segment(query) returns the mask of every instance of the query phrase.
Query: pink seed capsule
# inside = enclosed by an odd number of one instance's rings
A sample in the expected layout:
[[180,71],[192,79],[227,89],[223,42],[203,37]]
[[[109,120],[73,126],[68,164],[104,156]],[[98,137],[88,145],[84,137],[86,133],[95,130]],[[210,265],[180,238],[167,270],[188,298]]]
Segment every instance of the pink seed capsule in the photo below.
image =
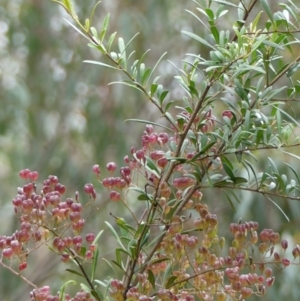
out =
[[110,199],[114,201],[118,201],[122,198],[121,197],[120,193],[119,193],[115,191],[111,191],[110,194]]
[[115,162],[110,162],[108,163],[107,163],[106,167],[108,171],[112,173],[113,172],[116,170],[117,166]]
[[19,173],[19,176],[23,179],[28,179],[28,174],[29,176],[30,170],[28,169],[23,169],[25,170],[21,170]]
[[284,250],[286,250],[288,247],[288,241],[285,239],[284,238],[281,242],[281,245]]
[[153,133],[154,130],[153,125],[149,124],[146,125],[146,131],[148,135],[149,133],[149,135]]
[[4,249],[3,249],[2,253],[3,257],[7,258],[11,258],[13,256],[13,252],[12,248],[6,248]]
[[290,260],[286,258],[282,258],[281,263],[286,267],[290,265]]
[[88,243],[92,243],[93,242],[95,238],[95,234],[91,233],[87,233],[89,234],[86,234],[86,240]]
[[27,263],[25,262],[23,262],[19,264],[19,269],[20,271],[26,269],[27,267]]
[[84,190],[87,194],[91,194],[92,193],[94,189],[93,184],[89,183],[87,184],[85,184],[84,189]]
[[39,175],[37,171],[33,171],[28,174],[28,178],[32,181],[36,181],[37,180]]
[[95,164],[92,169],[93,171],[96,175],[100,175],[100,168],[98,164]]

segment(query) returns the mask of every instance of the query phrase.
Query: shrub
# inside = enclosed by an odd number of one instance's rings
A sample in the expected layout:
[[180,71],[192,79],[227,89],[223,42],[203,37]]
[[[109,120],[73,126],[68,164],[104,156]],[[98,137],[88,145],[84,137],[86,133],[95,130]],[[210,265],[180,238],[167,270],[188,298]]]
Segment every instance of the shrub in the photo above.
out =
[[[134,50],[129,54],[130,44],[119,38],[117,48],[114,43],[116,32],[108,35],[109,15],[107,15],[99,32],[91,26],[92,17],[83,23],[78,18],[70,0],[55,1],[64,8],[76,23],[73,27],[89,40],[89,45],[103,55],[103,61],[85,61],[88,63],[121,71],[125,78],[116,82],[137,90],[156,108],[162,119],[161,123],[137,119],[133,121],[146,124],[138,147],[125,154],[123,167],[109,161],[106,166],[109,177],[102,176],[101,167],[97,164],[91,167],[98,182],[108,191],[111,201],[123,203],[130,214],[119,217],[112,215],[118,228],[107,222],[107,226],[116,240],[115,258],[108,263],[115,272],[104,279],[96,279],[95,272],[101,268],[97,258],[102,255],[99,243],[103,230],[83,236],[82,231],[97,199],[97,189],[90,182],[83,188],[89,200],[85,205],[77,191],[73,197],[65,197],[65,187],[53,174],[43,181],[43,187],[39,189],[38,172],[27,169],[20,171],[20,177],[27,182],[18,192],[12,202],[20,227],[10,236],[0,236],[1,265],[21,277],[33,287],[30,298],[36,300],[137,300],[243,300],[254,295],[263,296],[275,280],[271,267],[283,269],[298,262],[300,248],[297,244],[292,248],[290,259],[287,253],[288,241],[280,238],[280,234],[271,229],[260,229],[256,220],[233,222],[227,226],[211,207],[208,190],[221,191],[221,195],[232,206],[242,198],[238,192],[246,191],[263,196],[278,206],[271,198],[276,197],[298,201],[299,181],[297,171],[289,163],[290,178],[278,171],[276,156],[268,159],[268,168],[260,173],[256,160],[257,155],[272,150],[298,157],[288,149],[299,145],[297,133],[299,125],[286,104],[292,105],[300,91],[300,85],[295,75],[299,68],[300,55],[286,63],[285,51],[294,56],[298,42],[295,35],[299,30],[299,9],[291,2],[279,5],[281,10],[273,13],[266,0],[236,3],[222,0],[196,2],[195,12],[187,11],[206,28],[206,38],[188,31],[182,33],[197,41],[202,48],[203,55],[188,53],[182,67],[176,66],[178,84],[184,91],[183,99],[175,101],[168,97],[169,92],[160,82],[160,76],[154,77],[157,67],[167,54],[162,55],[154,67],[147,68],[144,61],[146,54],[134,60]],[[27,268],[27,255],[44,244],[65,263],[74,262],[76,267],[67,271],[85,278],[76,295],[71,298],[66,292],[67,287],[73,280],[66,282],[58,293],[53,295],[48,286],[39,288],[20,272]],[[238,16],[230,30],[223,30],[218,21],[228,13],[227,7],[237,10]],[[219,233],[220,227],[230,229],[231,237],[222,237]],[[288,77],[288,85],[282,86],[283,77]],[[264,11],[256,13],[257,6]]]

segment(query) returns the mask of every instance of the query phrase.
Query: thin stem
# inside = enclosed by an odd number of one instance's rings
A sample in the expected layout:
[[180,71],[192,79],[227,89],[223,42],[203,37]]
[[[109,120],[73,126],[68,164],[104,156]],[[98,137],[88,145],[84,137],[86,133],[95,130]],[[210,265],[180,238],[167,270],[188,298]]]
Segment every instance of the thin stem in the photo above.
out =
[[2,258],[0,260],[0,265],[4,266],[3,267],[7,269],[12,273],[18,276],[19,277],[31,286],[35,288],[36,289],[37,289],[39,288],[24,276],[20,273],[14,270],[14,269],[7,265],[3,263]]
[[[245,23],[247,19],[248,18],[250,13],[256,4],[258,0],[252,0],[252,1],[249,5],[248,9],[245,10],[245,14],[243,20]],[[233,38],[232,37],[232,42],[235,42],[237,39],[238,38],[236,34],[235,34]]]
[[[95,290],[95,288],[93,284],[85,271],[85,270],[82,265],[77,258],[77,257],[73,250],[69,248],[68,249],[69,251],[73,257],[74,260],[77,264],[79,268],[84,276],[84,277],[88,283],[91,289],[94,290]],[[97,297],[97,299],[98,301],[102,301],[101,299]]]
[[[230,155],[234,154],[251,152],[265,150],[274,150],[284,148],[288,148],[300,146],[300,143],[296,143],[294,144],[289,145],[273,146],[266,146],[255,148],[248,148],[237,150],[233,152],[221,152],[220,151],[219,156],[226,155]],[[215,157],[215,155],[209,155],[209,154],[201,158],[202,160],[208,158]]]
[[[169,224],[167,225],[166,225],[163,232],[153,247],[148,254],[145,260],[145,262],[149,262],[157,249],[160,245],[164,238],[170,226],[170,224]],[[178,215],[178,214],[186,204],[191,197],[198,188],[198,185],[196,184],[191,188],[187,194],[184,199],[181,203],[177,208],[173,215]],[[147,267],[147,264],[140,269],[140,273],[143,273]],[[137,279],[135,279],[132,285],[135,286],[137,283]]]
[[[86,272],[82,265],[79,261],[76,254],[71,248],[67,248],[67,249],[72,256],[75,262],[76,262],[84,277],[92,290],[95,290],[95,288],[89,277]],[[58,238],[62,237],[52,229],[48,227],[44,226],[44,228],[48,230],[50,232],[56,237],[60,237]],[[99,298],[97,298],[98,301],[103,301]]]
[[[236,187],[237,186],[223,185],[225,186],[217,187],[213,187],[215,188],[224,189],[222,188],[229,189],[240,190],[244,191],[248,191],[258,193],[264,195],[274,196],[276,197],[293,200],[300,201],[300,197],[295,197],[281,194],[274,192],[270,192],[263,190],[258,189],[260,188],[240,187],[242,186]],[[204,186],[200,185],[196,188],[207,189],[211,189],[211,186]]]

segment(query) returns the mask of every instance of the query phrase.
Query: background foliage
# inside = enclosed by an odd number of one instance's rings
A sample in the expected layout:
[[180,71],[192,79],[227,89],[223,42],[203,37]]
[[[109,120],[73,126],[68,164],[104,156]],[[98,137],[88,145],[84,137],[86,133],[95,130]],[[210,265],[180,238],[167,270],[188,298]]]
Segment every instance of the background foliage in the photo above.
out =
[[[14,221],[12,217],[11,200],[15,193],[15,184],[20,182],[18,175],[19,170],[26,167],[39,170],[41,179],[50,174],[56,174],[69,189],[68,193],[72,194],[87,182],[93,181],[91,166],[95,163],[102,164],[111,160],[121,162],[132,145],[141,145],[136,139],[143,132],[143,126],[122,121],[128,118],[136,118],[160,121],[157,114],[139,94],[130,89],[120,86],[106,86],[109,82],[116,79],[116,72],[112,75],[108,69],[100,69],[81,63],[85,59],[99,59],[99,53],[86,47],[85,41],[62,19],[67,17],[63,10],[49,1],[23,0],[2,0],[0,11],[0,78],[2,86],[0,90],[1,103],[0,120],[0,166],[1,196],[0,227],[9,233],[14,229]],[[167,51],[167,58],[179,66],[185,52],[204,53],[205,49],[197,49],[200,45],[181,35],[181,30],[188,30],[201,35],[202,28],[184,9],[192,11],[196,8],[193,2],[175,2],[171,0],[125,1],[109,0],[100,4],[95,16],[96,26],[101,24],[104,16],[110,11],[111,17],[111,31],[116,31],[127,41],[137,32],[141,32],[131,47],[137,50],[139,56],[151,47],[147,60],[147,65],[154,65],[161,54]],[[283,233],[291,240],[300,243],[299,221],[300,209],[298,202],[277,200],[279,204],[291,219],[288,224],[283,215],[270,203],[255,195],[244,193],[234,212],[227,202],[220,204],[220,196],[213,194],[212,203],[217,205],[216,214],[221,213],[225,223],[255,217],[262,227],[271,227],[278,232]],[[47,257],[40,256],[35,258],[37,270],[30,278],[40,286],[50,282],[58,288],[66,275],[58,265]],[[282,272],[278,277],[273,291],[268,293],[265,300],[281,299],[288,296],[292,300],[297,300],[300,278],[297,268],[289,268],[284,274],[284,286]],[[19,284],[19,279],[0,268],[0,298],[7,301],[22,300],[31,288]],[[118,204],[111,204],[104,192],[98,195],[97,212],[90,220],[90,229],[104,228],[104,220],[110,220],[109,212],[118,213]],[[172,89],[172,98],[179,100],[183,92],[175,87],[173,76],[177,73],[168,61],[163,61],[159,69],[165,73],[164,85]],[[96,2],[90,1],[78,1],[76,9],[82,17],[87,16]],[[109,258],[113,242],[103,235],[103,241],[108,243],[102,246],[102,253]],[[297,168],[298,162],[284,155],[282,161],[288,162]],[[223,18],[224,27],[231,28],[230,18]],[[262,172],[267,164],[264,155],[260,163]],[[98,277],[105,274],[107,266],[103,265]],[[298,116],[297,110],[298,105],[293,105],[294,116]],[[270,1],[270,5],[277,7],[278,1]],[[283,165],[280,172],[287,173]]]

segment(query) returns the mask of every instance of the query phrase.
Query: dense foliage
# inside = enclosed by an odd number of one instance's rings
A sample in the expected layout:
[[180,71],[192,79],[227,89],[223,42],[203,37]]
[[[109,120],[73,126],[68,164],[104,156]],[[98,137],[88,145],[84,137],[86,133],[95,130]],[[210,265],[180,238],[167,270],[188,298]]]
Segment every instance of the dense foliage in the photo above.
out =
[[[267,0],[234,3],[220,0],[195,2],[194,11],[187,10],[205,29],[205,36],[184,29],[183,34],[199,43],[200,52],[188,53],[181,66],[170,62],[176,73],[175,99],[163,85],[164,69],[159,70],[159,65],[165,62],[165,52],[151,69],[144,64],[148,51],[138,57],[130,46],[136,35],[127,43],[114,33],[109,33],[109,13],[104,19],[100,31],[92,26],[96,5],[89,19],[81,22],[70,0],[57,1],[76,23],[67,22],[89,41],[89,46],[101,53],[102,61],[88,60],[84,62],[121,72],[124,76],[111,83],[124,85],[135,90],[154,107],[157,120],[133,119],[129,121],[145,124],[145,130],[139,139],[140,145],[126,154],[121,165],[113,161],[108,162],[103,173],[104,162],[91,168],[102,187],[108,190],[110,201],[121,203],[126,210],[123,214],[111,212],[111,222],[105,222],[117,242],[114,259],[105,260],[112,274],[99,279],[95,276],[104,263],[98,260],[101,256],[101,239],[103,231],[83,234],[83,230],[97,207],[97,187],[90,183],[83,188],[90,201],[76,192],[73,197],[65,197],[65,189],[56,176],[49,176],[39,188],[38,172],[22,169],[19,176],[27,181],[12,201],[19,223],[17,230],[10,235],[0,235],[1,266],[16,274],[33,286],[31,300],[171,300],[241,300],[254,296],[263,296],[275,281],[271,267],[282,269],[299,262],[300,247],[296,244],[288,249],[288,243],[276,230],[260,228],[254,215],[248,221],[240,220],[226,224],[221,218],[224,201],[235,211],[243,199],[241,192],[245,191],[262,196],[280,210],[288,221],[287,217],[274,198],[298,201],[300,185],[297,170],[291,164],[285,163],[288,172],[284,174],[279,171],[278,153],[283,153],[299,159],[293,149],[299,145],[298,130],[300,126],[291,109],[300,91],[300,83],[297,78],[300,56],[297,57],[299,24],[299,9],[292,2],[279,4],[280,11],[272,12]],[[20,272],[27,268],[27,259],[34,250],[38,251],[44,244],[65,263],[72,262],[76,265],[67,272],[85,278],[74,297],[66,293],[70,284],[77,284],[74,280],[67,281],[56,295],[48,286],[38,287]],[[220,20],[235,11],[238,16],[230,31],[222,27]],[[264,170],[257,162],[258,157],[269,152]],[[219,233],[226,228],[232,233],[226,237]],[[213,195],[219,197],[217,202],[210,201]],[[287,84],[281,85],[284,78],[288,79]]]

